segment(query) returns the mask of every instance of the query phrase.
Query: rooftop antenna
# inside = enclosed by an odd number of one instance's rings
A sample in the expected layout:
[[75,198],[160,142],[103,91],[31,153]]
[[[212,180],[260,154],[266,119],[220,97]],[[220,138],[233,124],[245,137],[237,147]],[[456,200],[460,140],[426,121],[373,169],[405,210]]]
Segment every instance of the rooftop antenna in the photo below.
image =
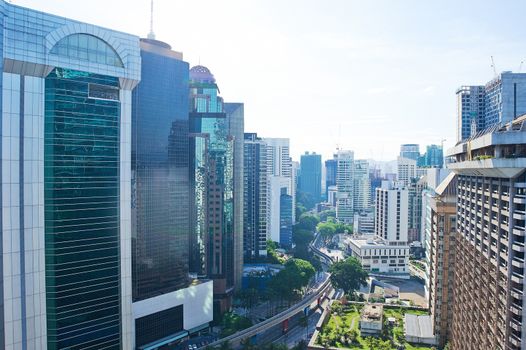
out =
[[521,61],[519,66],[518,73],[521,73],[524,61]]
[[339,124],[338,129],[338,137],[336,145],[336,148],[337,154],[340,150],[341,133],[341,124]]
[[155,40],[155,34],[153,30],[153,16],[154,6],[154,2],[155,1],[151,0],[151,10],[150,27],[150,31],[147,36],[148,40],[149,39]]
[[498,76],[497,71],[494,60],[493,56],[491,56],[491,67],[493,68],[495,79]]

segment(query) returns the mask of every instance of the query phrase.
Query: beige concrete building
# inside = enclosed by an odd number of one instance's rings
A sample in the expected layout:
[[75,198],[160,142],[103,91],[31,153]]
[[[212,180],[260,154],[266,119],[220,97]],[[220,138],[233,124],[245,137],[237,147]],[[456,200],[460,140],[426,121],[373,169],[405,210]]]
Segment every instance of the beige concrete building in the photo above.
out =
[[458,175],[457,196],[457,238],[455,242],[456,262],[455,266],[453,316],[450,341],[453,350],[471,350],[490,349],[513,350],[523,349],[526,343],[525,302],[524,268],[526,205],[526,114],[503,126],[498,125],[467,140],[458,144],[448,152],[449,168]]

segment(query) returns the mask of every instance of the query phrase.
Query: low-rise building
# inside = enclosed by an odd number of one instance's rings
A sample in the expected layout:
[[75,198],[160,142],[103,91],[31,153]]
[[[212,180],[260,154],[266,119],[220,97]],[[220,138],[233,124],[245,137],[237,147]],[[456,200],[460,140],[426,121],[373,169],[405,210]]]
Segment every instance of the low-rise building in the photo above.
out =
[[436,345],[436,341],[433,332],[432,327],[431,316],[427,315],[417,315],[406,313],[404,317],[404,332],[406,341],[410,343],[414,343],[432,345]]
[[383,306],[380,304],[366,304],[363,308],[361,312],[360,318],[359,325],[361,336],[366,336],[377,335],[381,333],[383,324]]
[[384,240],[379,237],[363,236],[349,238],[349,246],[352,256],[355,256],[362,263],[363,269],[370,273],[387,274],[400,274],[409,277],[409,271],[408,267],[409,261],[409,245],[390,245]]

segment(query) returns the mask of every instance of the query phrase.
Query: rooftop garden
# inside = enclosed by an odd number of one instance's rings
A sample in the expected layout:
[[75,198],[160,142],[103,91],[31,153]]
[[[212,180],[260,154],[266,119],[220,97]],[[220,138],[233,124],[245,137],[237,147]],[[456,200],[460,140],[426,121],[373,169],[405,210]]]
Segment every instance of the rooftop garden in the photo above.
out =
[[[336,348],[356,350],[389,350],[394,349],[417,350],[425,350],[433,349],[433,347],[425,345],[410,344],[405,341],[403,326],[404,317],[405,313],[420,315],[428,314],[425,311],[405,309],[406,308],[384,306],[383,317],[383,329],[382,334],[378,337],[362,337],[359,330],[360,312],[363,306],[359,304],[353,304],[343,305],[336,301],[332,306],[332,312],[329,320],[323,328],[318,337],[316,343],[326,348]],[[396,318],[394,326],[389,324],[388,318]]]

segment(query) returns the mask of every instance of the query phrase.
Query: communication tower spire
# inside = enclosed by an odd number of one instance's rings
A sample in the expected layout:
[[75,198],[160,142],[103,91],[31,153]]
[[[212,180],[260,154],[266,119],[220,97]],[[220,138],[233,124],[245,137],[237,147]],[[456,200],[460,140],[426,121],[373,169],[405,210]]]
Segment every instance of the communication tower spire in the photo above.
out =
[[150,27],[150,31],[147,36],[148,39],[155,39],[155,34],[153,30],[153,18],[154,6],[154,2],[155,1],[151,0],[151,10]]

